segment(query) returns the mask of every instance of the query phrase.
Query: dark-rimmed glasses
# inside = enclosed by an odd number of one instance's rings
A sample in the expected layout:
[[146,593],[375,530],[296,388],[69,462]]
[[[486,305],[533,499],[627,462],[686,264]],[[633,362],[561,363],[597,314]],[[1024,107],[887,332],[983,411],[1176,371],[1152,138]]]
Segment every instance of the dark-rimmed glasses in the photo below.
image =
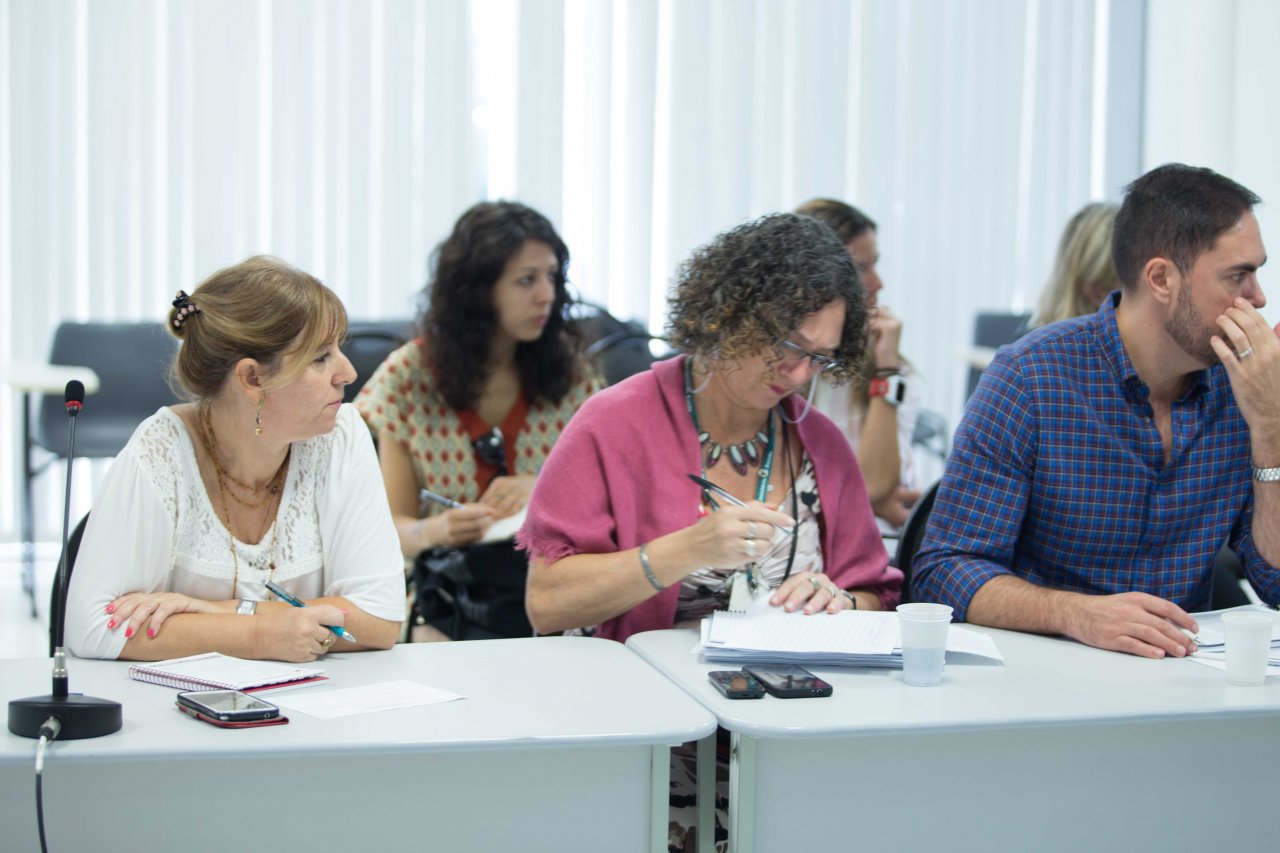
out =
[[775,348],[778,360],[775,366],[790,371],[807,359],[817,373],[833,367],[839,363],[839,351],[829,355],[817,354],[809,351],[789,340],[784,339],[777,344]]

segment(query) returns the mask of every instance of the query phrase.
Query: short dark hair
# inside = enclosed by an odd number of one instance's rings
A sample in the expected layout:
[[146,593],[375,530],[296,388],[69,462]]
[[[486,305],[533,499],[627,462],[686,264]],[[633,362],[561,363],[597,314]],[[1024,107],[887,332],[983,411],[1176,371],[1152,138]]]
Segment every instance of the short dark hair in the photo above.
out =
[[861,279],[845,247],[828,226],[808,216],[784,213],[766,216],[723,233],[698,249],[681,265],[669,304],[669,342],[693,355],[732,359],[772,353],[772,347],[802,324],[804,318],[838,299],[847,305],[836,364],[829,374],[839,382],[858,375],[860,358],[866,345],[868,319]]
[[566,288],[570,252],[548,219],[536,210],[511,200],[476,203],[458,219],[451,234],[436,248],[432,256],[432,276],[423,293],[419,329],[424,338],[429,362],[437,367],[439,391],[450,406],[459,410],[475,405],[488,377],[487,362],[497,319],[492,302],[493,288],[510,260],[529,239],[551,247],[556,257],[555,300],[542,335],[535,341],[517,344],[515,359],[518,373],[530,402],[559,403],[582,374],[578,330],[566,320],[566,307],[574,301]]
[[1153,169],[1128,185],[1125,198],[1116,218],[1112,242],[1112,255],[1115,268],[1123,287],[1128,291],[1136,286],[1142,270],[1152,257],[1169,257],[1184,275],[1190,271],[1199,256],[1212,248],[1218,237],[1261,201],[1256,194],[1237,183],[1207,168],[1171,163]]

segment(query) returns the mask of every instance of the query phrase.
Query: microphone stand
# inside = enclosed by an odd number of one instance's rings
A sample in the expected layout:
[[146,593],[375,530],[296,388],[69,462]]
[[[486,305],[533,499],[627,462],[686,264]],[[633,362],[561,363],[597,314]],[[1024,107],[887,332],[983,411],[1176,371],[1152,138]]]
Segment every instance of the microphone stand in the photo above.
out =
[[122,705],[114,701],[69,693],[64,636],[68,565],[69,516],[76,419],[84,399],[84,386],[77,380],[73,380],[66,386],[66,402],[69,418],[69,445],[64,506],[63,547],[56,578],[59,593],[50,616],[55,645],[51,694],[11,700],[9,704],[8,728],[14,735],[31,738],[87,739],[114,733],[122,727]]

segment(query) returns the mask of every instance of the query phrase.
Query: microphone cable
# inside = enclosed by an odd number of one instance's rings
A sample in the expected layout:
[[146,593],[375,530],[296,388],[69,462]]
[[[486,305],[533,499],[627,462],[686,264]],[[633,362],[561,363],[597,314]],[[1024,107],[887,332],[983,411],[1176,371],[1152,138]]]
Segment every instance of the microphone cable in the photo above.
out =
[[35,787],[36,807],[40,845],[42,853],[48,853],[45,831],[42,795],[42,777],[45,751],[48,744],[57,738],[61,731],[61,722],[57,717],[49,716],[40,727],[35,760]]

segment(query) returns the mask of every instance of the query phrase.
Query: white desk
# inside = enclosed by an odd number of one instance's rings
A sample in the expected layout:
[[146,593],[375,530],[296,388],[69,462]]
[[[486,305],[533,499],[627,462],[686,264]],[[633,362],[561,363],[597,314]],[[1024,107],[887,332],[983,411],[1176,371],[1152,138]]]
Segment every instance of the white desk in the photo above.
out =
[[1069,641],[990,629],[1007,661],[1005,666],[949,666],[939,688],[913,688],[902,684],[900,671],[811,667],[835,686],[831,699],[724,700],[710,685],[705,672],[730,666],[707,664],[691,653],[695,632],[674,630],[635,635],[627,645],[710,709],[732,734],[730,842],[737,852],[792,850],[960,850],[964,851],[1229,850],[1273,849],[1276,783],[1280,781],[1280,682],[1253,688],[1227,686],[1223,672],[1184,660],[1150,661],[1081,646]]
[[[124,728],[113,736],[51,745],[43,774],[46,826],[51,850],[220,851],[245,846],[261,850],[666,851],[670,745],[706,737],[716,726],[711,714],[621,645],[610,641],[553,637],[521,640],[405,645],[387,651],[332,656],[322,663],[332,682],[303,689],[312,692],[404,677],[469,697],[450,703],[329,720],[293,713],[287,726],[225,731],[196,721],[173,709],[175,690],[128,680],[124,662],[72,661],[71,689],[123,702]],[[34,807],[33,742],[4,731],[0,759],[0,850],[38,850]],[[49,691],[49,660],[0,660],[4,700]]]

